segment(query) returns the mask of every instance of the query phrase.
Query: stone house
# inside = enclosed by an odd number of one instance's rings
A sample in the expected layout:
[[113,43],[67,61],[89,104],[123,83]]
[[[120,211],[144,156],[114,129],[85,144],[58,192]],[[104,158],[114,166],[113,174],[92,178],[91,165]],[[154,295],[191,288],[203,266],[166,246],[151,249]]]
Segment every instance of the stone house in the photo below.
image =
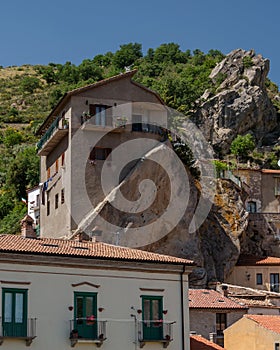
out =
[[246,191],[248,196],[245,203],[247,211],[249,212],[249,221],[251,221],[254,226],[253,230],[264,231],[270,226],[275,233],[279,235],[280,233],[280,170],[266,169],[239,169],[234,171],[234,173],[241,181],[243,186]]
[[244,315],[242,319],[233,324],[224,331],[225,337],[225,348],[228,350],[249,350],[247,349],[266,350],[270,349],[273,350],[280,350],[280,316],[262,315]]
[[[125,160],[130,147],[128,146],[121,152],[113,153],[123,142],[140,139],[145,132],[145,139],[151,139],[159,143],[166,138],[165,128],[167,121],[167,111],[162,100],[156,93],[132,80],[132,78],[136,71],[130,71],[69,92],[65,94],[40,127],[37,133],[41,138],[37,145],[38,153],[41,161],[40,166],[41,197],[40,216],[40,232],[42,237],[65,237],[70,238],[90,210],[96,208],[104,198],[101,188],[105,185],[101,181]],[[148,142],[143,142],[138,148],[136,161],[152,148]],[[122,171],[119,175],[120,182],[131,169],[134,164],[132,160]],[[106,184],[112,189],[111,179]],[[92,226],[89,231],[93,230]]]
[[226,282],[232,284],[257,289],[266,290],[279,293],[280,289],[280,282],[279,278],[280,270],[280,258],[274,257],[260,257],[244,255],[241,255],[237,263],[233,269]]
[[98,242],[68,240],[48,238],[29,238],[30,231],[24,226],[25,236],[13,235],[0,235],[1,300],[0,307],[0,344],[3,349],[21,349],[25,344],[35,350],[64,349],[72,347],[82,348],[86,350],[100,347],[106,350],[144,348],[149,349],[161,349],[167,347],[171,350],[185,349],[189,350],[189,329],[188,302],[183,296],[188,294],[188,276],[192,268],[192,261]]
[[190,331],[202,336],[203,337],[208,339],[212,338],[219,345],[223,346],[224,338],[223,331],[232,324],[242,317],[247,311],[247,307],[239,304],[231,300],[215,290],[201,289],[190,289],[189,292],[190,327]]

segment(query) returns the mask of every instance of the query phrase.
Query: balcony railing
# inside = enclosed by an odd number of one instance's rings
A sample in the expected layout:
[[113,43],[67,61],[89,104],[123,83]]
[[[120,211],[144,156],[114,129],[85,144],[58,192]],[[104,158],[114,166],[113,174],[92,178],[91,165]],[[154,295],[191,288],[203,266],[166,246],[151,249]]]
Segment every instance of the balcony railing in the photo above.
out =
[[140,344],[140,348],[143,348],[146,342],[158,342],[163,343],[163,347],[166,348],[173,339],[173,325],[175,322],[164,321],[160,320],[147,320],[143,321],[138,321],[138,340]]
[[69,121],[64,118],[60,117],[57,117],[45,133],[37,144],[37,151],[39,152],[43,147],[49,139],[51,139],[54,134],[57,130],[64,130],[66,131],[69,127],[68,122]]
[[95,320],[90,326],[88,320],[84,319],[79,318],[79,319],[70,320],[70,337],[71,347],[73,347],[79,342],[85,342],[90,341],[95,343],[97,347],[100,347],[106,339],[106,326],[107,320]]
[[1,346],[4,340],[5,339],[12,338],[21,339],[25,340],[28,347],[31,344],[33,340],[36,336],[36,318],[31,318],[27,319],[27,322],[2,322],[2,318],[0,318],[0,344]]

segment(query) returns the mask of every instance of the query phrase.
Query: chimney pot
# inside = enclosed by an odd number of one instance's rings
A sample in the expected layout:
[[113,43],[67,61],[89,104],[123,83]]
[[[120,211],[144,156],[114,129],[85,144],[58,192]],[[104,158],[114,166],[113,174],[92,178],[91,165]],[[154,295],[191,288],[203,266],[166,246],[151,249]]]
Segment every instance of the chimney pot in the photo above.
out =
[[36,233],[36,232],[33,226],[34,222],[33,218],[31,216],[27,215],[21,220],[21,235],[26,238],[37,238]]

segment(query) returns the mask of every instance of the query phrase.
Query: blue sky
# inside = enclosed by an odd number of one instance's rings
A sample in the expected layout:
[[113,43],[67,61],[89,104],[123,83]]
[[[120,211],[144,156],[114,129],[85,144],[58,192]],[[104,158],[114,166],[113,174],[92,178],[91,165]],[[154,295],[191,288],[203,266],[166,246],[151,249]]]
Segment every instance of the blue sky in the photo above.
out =
[[50,62],[61,63],[69,61],[78,65],[84,58],[92,58],[97,54],[109,51],[115,52],[122,43],[137,42],[142,44],[144,54],[150,47],[155,48],[163,43],[174,42],[179,44],[182,50],[191,49],[199,49],[207,53],[210,49],[219,49],[225,54],[236,48],[252,49],[269,59],[271,64],[270,79],[280,86],[280,28],[279,24],[280,0],[237,0],[233,1],[221,0],[175,0],[171,1],[161,0],[105,0],[101,1],[91,0],[35,0],[2,0],[0,8],[0,65],[4,66],[28,64],[46,64]]

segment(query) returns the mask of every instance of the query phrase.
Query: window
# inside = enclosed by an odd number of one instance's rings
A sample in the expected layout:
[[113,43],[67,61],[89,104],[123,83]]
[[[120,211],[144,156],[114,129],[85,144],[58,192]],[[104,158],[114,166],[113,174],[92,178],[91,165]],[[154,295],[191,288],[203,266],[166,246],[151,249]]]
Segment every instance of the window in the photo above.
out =
[[2,288],[2,300],[3,306],[2,310],[3,330],[3,336],[20,337],[27,337],[27,290],[19,289]]
[[279,292],[279,273],[271,273],[270,276],[270,291],[275,292]]
[[279,196],[280,194],[280,179],[279,177],[275,177],[275,196]]
[[50,200],[47,200],[47,216],[50,215]]
[[90,160],[104,160],[109,156],[112,151],[112,149],[110,148],[108,148],[94,147],[90,154]]
[[96,318],[97,312],[97,293],[81,292],[74,292],[74,327],[78,332],[80,338],[87,339],[97,339],[97,322]]
[[140,115],[132,115],[132,131],[140,131],[141,133],[142,129],[142,116]]
[[59,160],[57,159],[55,163],[55,172],[58,173],[59,167]]
[[142,296],[142,306],[143,328],[143,340],[158,340],[163,339],[163,298],[160,296]]
[[59,196],[57,193],[55,196],[55,209],[59,208],[58,207],[59,200]]
[[50,175],[50,168],[48,168],[47,171],[47,178],[48,180],[51,176]]
[[40,194],[36,195],[36,207],[39,207],[40,203],[40,195],[38,195]]
[[227,314],[225,313],[217,313],[216,316],[216,330],[217,336],[223,336],[223,331],[226,329],[227,325]]
[[62,153],[61,158],[61,166],[64,166],[65,162],[65,153]]
[[89,107],[89,112],[92,117],[93,115],[95,119],[94,122],[95,125],[106,126],[112,126],[112,119],[111,110],[110,106],[99,104],[93,104],[95,105],[90,104]]
[[257,273],[256,276],[256,284],[258,285],[262,285],[263,283],[263,278],[262,273]]
[[61,203],[62,205],[65,201],[64,194],[64,189],[62,189],[61,192]]
[[280,350],[280,343],[275,343],[275,350]]
[[252,201],[249,201],[247,204],[247,211],[251,213],[255,213],[257,210],[256,206],[256,202]]

